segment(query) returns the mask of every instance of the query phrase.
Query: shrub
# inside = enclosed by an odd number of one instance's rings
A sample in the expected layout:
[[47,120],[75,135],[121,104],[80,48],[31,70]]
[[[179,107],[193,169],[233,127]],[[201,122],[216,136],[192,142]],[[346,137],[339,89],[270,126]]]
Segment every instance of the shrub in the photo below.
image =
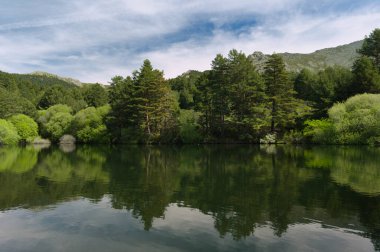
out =
[[180,128],[179,132],[180,136],[180,139],[182,143],[199,143],[202,141],[202,137],[199,131],[200,127],[198,123],[200,113],[196,112],[192,110],[182,110],[181,109],[179,118]]
[[91,107],[84,109],[75,114],[73,122],[73,130],[79,142],[84,143],[103,143],[108,141],[109,139],[106,126],[104,122],[106,116],[109,112],[110,108],[109,106],[103,106],[97,108]]
[[283,141],[286,143],[300,144],[304,142],[304,136],[302,132],[300,131],[292,130],[289,132],[287,132],[284,134]]
[[20,140],[30,142],[35,138],[38,136],[38,126],[36,122],[31,118],[28,116],[21,114],[20,114],[12,116],[7,120],[12,123],[16,129],[19,136],[20,136]]
[[339,143],[346,144],[373,144],[380,136],[380,94],[361,94],[350,98],[344,103],[340,103],[336,104],[328,111],[329,117],[336,130],[337,140]]
[[333,124],[330,120],[326,119],[323,119],[319,120],[308,120],[305,122],[305,126],[306,126],[303,133],[306,139],[314,143],[320,143],[325,144],[334,143],[336,142],[335,129]]
[[60,112],[58,113],[53,115],[45,126],[46,126],[46,131],[53,141],[57,141],[58,139],[69,131],[73,117],[72,115],[67,113]]
[[329,119],[305,121],[304,135],[316,143],[328,143],[351,144],[377,144],[380,139],[380,94],[362,94],[349,98],[345,103],[337,103],[328,110]]
[[67,133],[69,133],[73,119],[73,116],[71,115],[72,109],[66,105],[59,104],[51,107],[46,110],[40,111],[38,112],[39,116],[38,121],[41,126],[41,134],[45,137],[49,138],[53,141],[58,141],[60,137]]
[[17,144],[20,139],[20,137],[18,134],[16,129],[13,124],[3,119],[0,119],[0,144],[5,145],[12,145]]

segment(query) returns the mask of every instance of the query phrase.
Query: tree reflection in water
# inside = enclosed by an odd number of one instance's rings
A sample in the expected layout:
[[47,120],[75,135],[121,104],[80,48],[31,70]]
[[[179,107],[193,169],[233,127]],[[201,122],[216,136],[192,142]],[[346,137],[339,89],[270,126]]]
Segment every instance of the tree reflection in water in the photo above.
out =
[[106,193],[111,199],[111,206],[116,209],[126,209],[143,222],[145,230],[152,229],[155,219],[165,217],[167,207],[173,203],[182,206],[198,209],[204,214],[211,215],[214,221],[214,226],[222,237],[229,234],[236,240],[243,239],[254,234],[256,228],[262,226],[270,226],[276,236],[282,236],[292,224],[307,223],[309,219],[316,219],[326,224],[350,229],[354,223],[356,229],[364,231],[363,235],[372,239],[376,248],[380,250],[380,168],[380,149],[363,147],[338,147],[248,146],[214,146],[150,147],[138,146],[116,147],[99,147],[77,146],[72,152],[66,153],[57,148],[52,148],[39,150],[29,146],[25,148],[0,148],[0,210],[21,207],[34,209],[79,197],[86,197],[97,203]]

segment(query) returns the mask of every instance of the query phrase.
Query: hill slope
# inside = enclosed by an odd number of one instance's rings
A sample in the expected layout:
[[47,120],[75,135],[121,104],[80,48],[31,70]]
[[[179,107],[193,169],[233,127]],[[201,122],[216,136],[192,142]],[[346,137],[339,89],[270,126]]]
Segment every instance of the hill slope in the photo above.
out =
[[[356,53],[357,49],[361,48],[363,41],[357,41],[349,44],[331,48],[321,49],[309,54],[291,53],[280,53],[284,60],[287,68],[287,70],[297,72],[304,68],[307,68],[313,71],[318,71],[323,69],[329,66],[337,65],[345,67],[350,68],[358,54]],[[252,61],[257,67],[261,71],[263,70],[265,62],[269,56],[264,54],[260,52],[255,52],[249,56]]]
[[79,86],[83,85],[82,84],[79,80],[67,77],[64,77],[49,73],[45,72],[44,72],[37,71],[30,74],[29,75],[41,76],[53,79],[56,79]]

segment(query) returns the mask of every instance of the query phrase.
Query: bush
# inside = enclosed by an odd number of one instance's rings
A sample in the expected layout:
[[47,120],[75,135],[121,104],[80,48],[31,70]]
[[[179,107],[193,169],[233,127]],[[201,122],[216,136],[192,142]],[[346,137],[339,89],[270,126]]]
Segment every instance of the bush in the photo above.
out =
[[103,106],[98,108],[92,107],[87,108],[80,111],[74,116],[73,125],[73,131],[79,142],[84,143],[101,143],[108,142],[109,139],[106,126],[104,122],[106,116],[109,112],[110,108],[109,106]]
[[67,113],[60,112],[56,114],[55,114],[51,117],[49,121],[46,125],[46,131],[53,141],[57,141],[60,137],[69,132],[70,127],[73,120],[73,116],[71,114]]
[[5,145],[12,145],[17,144],[20,139],[20,137],[18,134],[16,129],[13,124],[3,119],[0,119],[0,144]]
[[336,131],[337,141],[343,144],[374,144],[380,136],[380,94],[361,94],[350,98],[344,103],[340,103],[336,104],[328,111],[329,117]]
[[31,118],[28,116],[21,114],[20,114],[12,116],[7,120],[12,123],[16,129],[19,136],[20,136],[20,140],[28,142],[30,142],[38,136],[38,126],[36,122]]
[[202,137],[199,131],[200,127],[198,123],[200,113],[196,112],[192,110],[180,110],[180,114],[179,118],[180,128],[179,135],[180,133],[180,141],[183,143],[198,143],[202,142]]
[[305,121],[305,124],[304,135],[316,143],[327,143],[350,144],[377,144],[380,139],[380,94],[362,94],[349,98],[345,103],[338,103],[328,110],[329,119]]
[[38,111],[39,116],[38,121],[41,126],[41,134],[45,137],[49,138],[53,141],[58,141],[60,137],[69,132],[71,128],[71,124],[73,120],[73,116],[71,115],[72,109],[66,105],[59,104],[51,107],[46,110]]
[[289,131],[291,132],[286,132],[284,135],[283,140],[285,143],[300,144],[304,142],[304,136],[302,132],[294,130]]
[[305,122],[305,126],[306,126],[303,133],[305,138],[309,141],[314,143],[329,144],[334,143],[336,142],[335,129],[333,124],[330,120],[326,119],[323,119],[319,120],[308,120]]

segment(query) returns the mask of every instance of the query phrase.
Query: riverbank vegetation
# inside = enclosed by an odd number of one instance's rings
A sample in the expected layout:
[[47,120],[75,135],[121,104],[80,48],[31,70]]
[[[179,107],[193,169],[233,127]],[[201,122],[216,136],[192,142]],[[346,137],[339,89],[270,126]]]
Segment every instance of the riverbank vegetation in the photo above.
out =
[[117,76],[112,79],[109,86],[103,86],[99,84],[83,84],[78,86],[50,76],[6,74],[0,71],[0,144],[30,143],[42,137],[57,143],[63,135],[73,135],[79,143],[275,143],[283,142],[300,143],[351,144],[376,144],[380,142],[380,52],[380,29],[375,29],[365,40],[357,58],[351,69],[338,66],[329,67],[318,72],[304,69],[299,72],[287,72],[285,63],[279,54],[274,54],[269,57],[262,71],[257,69],[248,55],[232,49],[227,56],[217,55],[211,63],[211,69],[203,72],[189,71],[175,78],[166,80],[163,72],[154,68],[149,60],[145,60],[140,69],[128,77]]

